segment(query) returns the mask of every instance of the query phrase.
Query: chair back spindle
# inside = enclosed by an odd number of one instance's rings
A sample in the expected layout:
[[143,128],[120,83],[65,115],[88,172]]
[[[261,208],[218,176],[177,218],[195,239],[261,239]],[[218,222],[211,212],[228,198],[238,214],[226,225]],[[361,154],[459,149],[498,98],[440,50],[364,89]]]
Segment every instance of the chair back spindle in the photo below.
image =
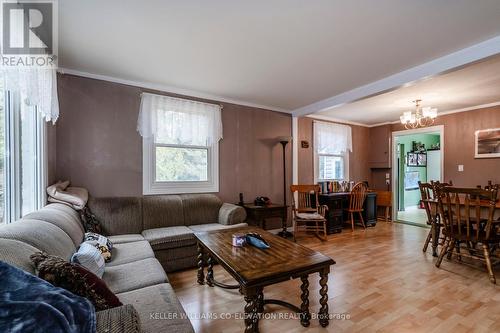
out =
[[[295,195],[292,195],[292,209],[294,213],[311,212],[318,212],[317,208],[319,205],[319,200],[318,196],[320,191],[320,185],[291,185],[290,189],[293,194],[297,193],[297,202],[295,202]],[[314,209],[311,198],[311,193],[315,199],[315,207]]]
[[440,215],[447,232],[452,238],[463,241],[480,242],[488,241],[493,233],[493,222],[496,206],[497,189],[490,190],[475,188],[460,188],[438,185],[436,189],[438,193],[438,206]]
[[351,191],[349,199],[349,209],[352,211],[362,211],[364,202],[366,198],[367,192],[367,187],[365,183],[360,182],[355,185]]

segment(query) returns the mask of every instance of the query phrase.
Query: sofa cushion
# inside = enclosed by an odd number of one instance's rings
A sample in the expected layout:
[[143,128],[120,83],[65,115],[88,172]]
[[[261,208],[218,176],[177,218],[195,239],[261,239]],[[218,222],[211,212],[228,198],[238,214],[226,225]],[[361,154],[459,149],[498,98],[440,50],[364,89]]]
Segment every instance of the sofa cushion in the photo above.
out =
[[217,223],[209,223],[211,224],[192,225],[188,227],[194,232],[206,232],[211,231],[228,229],[242,227],[247,226],[247,223],[242,223],[231,225],[224,225]]
[[145,230],[141,233],[144,237],[151,245],[154,250],[162,249],[166,249],[179,247],[192,245],[196,243],[196,239],[192,230],[185,226],[175,226],[171,227],[158,228]]
[[140,234],[122,234],[124,235],[120,235],[108,236],[108,238],[112,243],[116,245],[117,244],[133,242],[140,241],[146,239]]
[[59,204],[51,204],[37,211],[28,214],[23,218],[28,219],[39,220],[54,224],[65,232],[72,240],[75,246],[77,246],[82,242],[84,234],[83,228],[79,220],[75,218],[75,216],[69,213],[65,209],[61,209],[61,206],[66,206]]
[[57,203],[51,203],[44,207],[46,209],[53,209],[64,213],[70,218],[78,224],[84,233],[84,229],[80,219],[80,213],[71,207],[65,204]]
[[43,221],[26,219],[22,219],[13,223],[7,224],[0,227],[0,238],[3,238],[19,240],[29,244],[38,249],[49,254],[56,255],[68,261],[76,249],[76,248],[71,238],[61,229],[53,224]]
[[192,268],[197,266],[197,257],[198,253],[196,244],[191,244],[193,245],[167,249],[155,250],[155,256],[159,261],[167,273],[176,271],[188,268]]
[[111,290],[115,293],[120,293],[145,287],[166,282],[168,282],[167,277],[160,263],[154,257],[115,266],[106,267],[103,279]]
[[142,332],[146,333],[167,332],[180,332],[185,333],[194,332],[193,328],[185,312],[177,298],[173,289],[170,284],[164,283],[128,292],[122,293],[117,295],[123,304],[130,304],[134,306],[140,317]]
[[209,223],[218,223],[219,211],[223,203],[216,195],[210,194],[183,194],[179,196],[182,198],[184,215],[185,225],[195,225]]
[[236,205],[227,203],[224,203],[221,207],[219,211],[218,223],[225,225],[231,225],[245,222],[247,216],[245,208],[241,206]]
[[184,225],[184,217],[183,206],[181,198],[179,195],[157,195],[153,196],[143,196],[143,221],[144,229],[150,229],[164,227]]
[[35,274],[35,268],[30,258],[31,255],[40,251],[40,250],[24,242],[12,239],[8,239],[0,238],[0,260],[17,267],[23,270],[32,274]]
[[137,234],[143,230],[142,219],[142,199],[134,197],[97,198],[90,197],[88,203],[88,207],[101,223],[101,225],[104,235]]
[[140,322],[139,316],[135,308],[129,304],[96,312],[96,332],[121,333],[141,333]]
[[155,257],[152,249],[150,245],[147,241],[143,240],[143,241],[115,244],[112,250],[112,260],[105,265],[108,267],[119,265],[136,261],[148,258],[153,258]]

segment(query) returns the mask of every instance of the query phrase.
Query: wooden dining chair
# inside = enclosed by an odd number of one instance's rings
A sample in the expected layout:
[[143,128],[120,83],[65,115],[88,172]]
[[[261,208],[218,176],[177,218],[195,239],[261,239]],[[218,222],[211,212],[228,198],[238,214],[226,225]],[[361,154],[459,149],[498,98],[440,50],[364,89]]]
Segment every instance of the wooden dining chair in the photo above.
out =
[[[423,183],[419,181],[418,182],[421,197],[421,201],[426,213],[427,219],[426,223],[431,226],[431,228],[424,243],[422,251],[426,253],[429,243],[435,238],[435,228],[441,226],[436,226],[437,219],[436,215],[436,205],[433,206],[433,185],[430,183]],[[433,249],[433,255],[435,255],[435,249]]]
[[361,222],[364,229],[367,229],[362,215],[364,202],[366,198],[367,192],[367,187],[365,183],[359,182],[353,187],[349,196],[349,204],[348,211],[350,218],[352,226],[352,231],[354,231],[354,227],[355,223],[354,218],[354,213],[358,213]]
[[[429,243],[432,242],[432,255],[436,257],[438,256],[437,251],[439,246],[443,245],[445,238],[441,231],[443,227],[438,211],[437,192],[437,187],[453,186],[453,182],[451,180],[447,182],[432,181],[423,186],[424,190],[420,188],[420,182],[419,183],[419,189],[420,189],[422,202],[426,211],[427,219],[427,224],[431,224],[431,228],[424,244],[423,252],[426,252]],[[435,237],[436,241],[433,241]]]
[[[437,186],[438,206],[440,216],[444,226],[443,231],[446,238],[435,266],[440,267],[443,257],[447,254],[450,259],[455,249],[458,253],[459,257],[466,256],[485,261],[490,281],[496,284],[496,279],[492,267],[492,259],[490,255],[490,248],[499,242],[499,238],[494,221],[494,216],[496,207],[497,189],[489,190],[474,188],[460,188],[441,186]],[[461,252],[459,247],[454,246],[458,243],[467,245],[467,251]],[[482,248],[482,251],[478,248],[479,244]]]
[[[296,242],[296,236],[299,231],[311,231],[315,232],[316,236],[322,240],[327,240],[326,225],[326,220],[325,216],[328,209],[327,205],[319,205],[319,199],[320,185],[291,185],[290,189],[292,193],[293,234],[293,238]],[[295,194],[297,194],[297,202],[295,199]],[[312,194],[314,201],[310,199]]]

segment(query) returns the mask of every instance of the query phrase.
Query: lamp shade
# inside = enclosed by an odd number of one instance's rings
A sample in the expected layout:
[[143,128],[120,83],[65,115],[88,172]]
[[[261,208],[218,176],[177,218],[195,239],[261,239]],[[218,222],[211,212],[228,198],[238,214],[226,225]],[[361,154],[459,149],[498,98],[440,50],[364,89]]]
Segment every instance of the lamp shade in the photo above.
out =
[[280,142],[287,142],[287,143],[292,141],[292,137],[290,136],[281,136],[276,139]]

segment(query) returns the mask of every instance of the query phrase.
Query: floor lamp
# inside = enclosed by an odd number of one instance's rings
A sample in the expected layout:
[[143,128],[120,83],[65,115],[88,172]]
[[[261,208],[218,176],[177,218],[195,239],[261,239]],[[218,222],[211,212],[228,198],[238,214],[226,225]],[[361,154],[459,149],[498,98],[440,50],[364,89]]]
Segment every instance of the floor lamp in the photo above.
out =
[[287,203],[286,199],[287,195],[286,176],[286,145],[290,142],[292,141],[292,137],[288,136],[282,136],[284,137],[279,137],[278,139],[282,146],[283,150],[283,203],[285,211],[285,217],[282,221],[282,231],[281,231],[277,234],[282,237],[293,237],[292,233],[291,233],[287,231],[288,211]]

